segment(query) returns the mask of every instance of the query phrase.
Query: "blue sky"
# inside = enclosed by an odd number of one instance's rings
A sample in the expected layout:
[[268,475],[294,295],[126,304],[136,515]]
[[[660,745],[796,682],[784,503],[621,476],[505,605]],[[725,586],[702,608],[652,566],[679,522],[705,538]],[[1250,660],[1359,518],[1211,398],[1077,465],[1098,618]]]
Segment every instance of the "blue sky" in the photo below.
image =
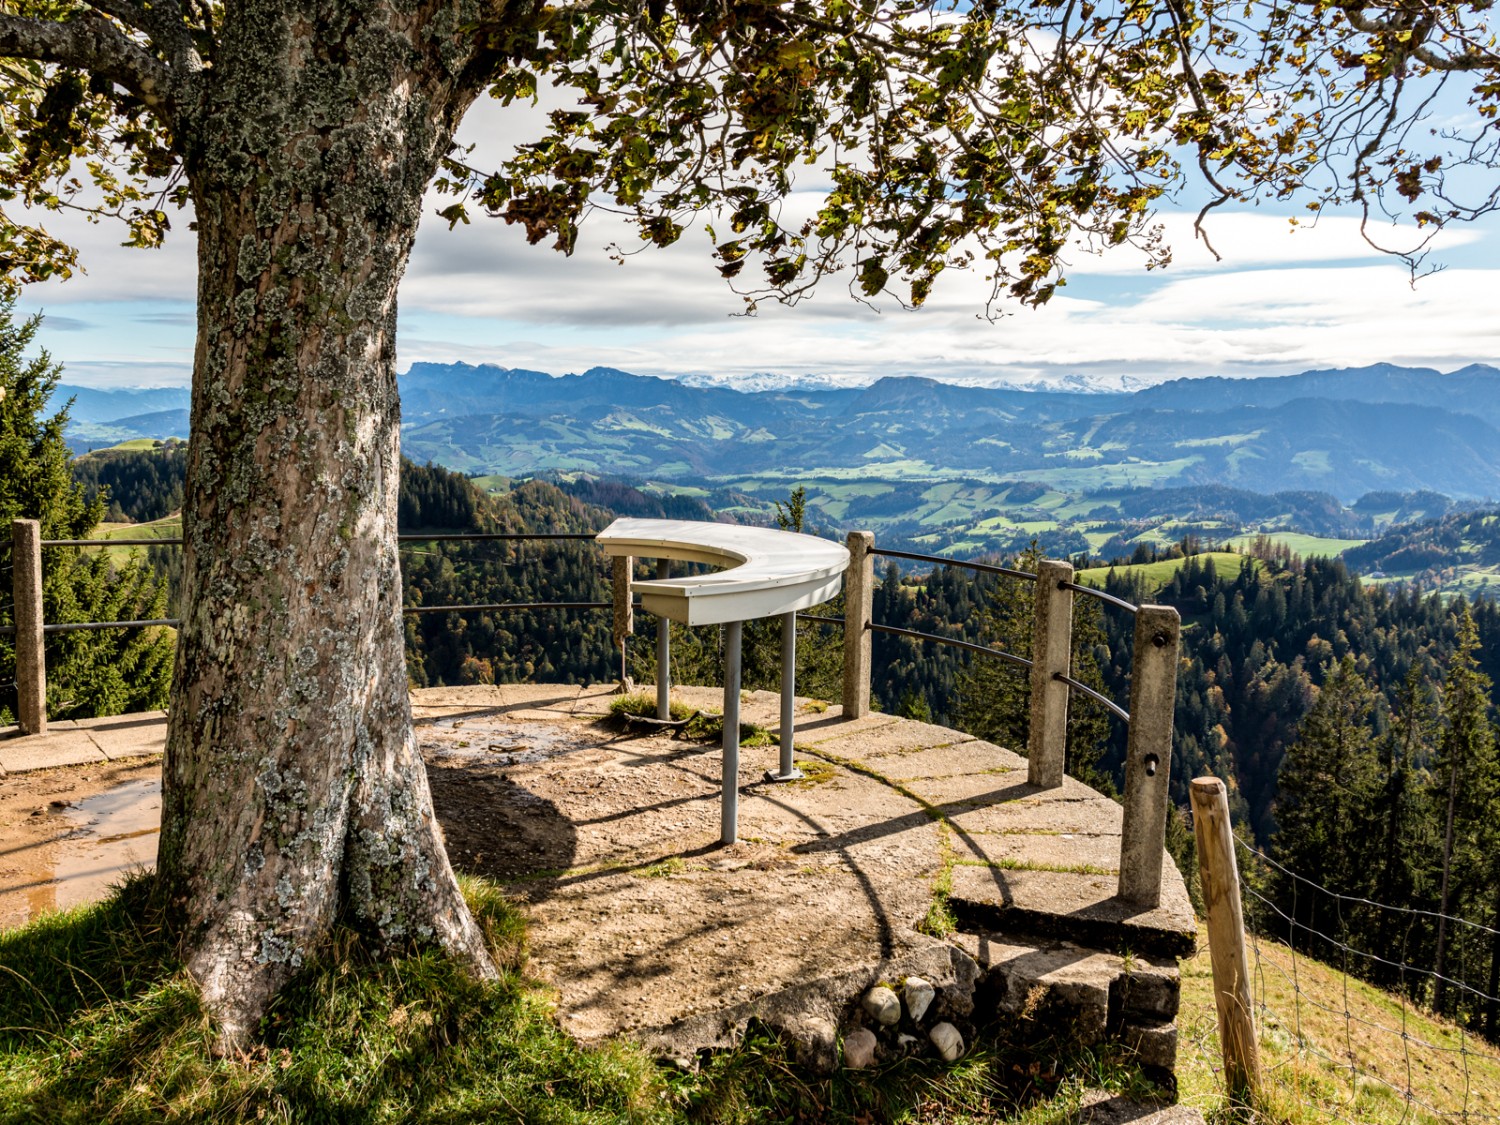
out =
[[[856,385],[897,373],[982,383],[1057,382],[1079,377],[1111,387],[1193,375],[1256,376],[1387,361],[1449,370],[1473,362],[1500,362],[1498,223],[1445,232],[1432,255],[1447,268],[1412,286],[1405,265],[1366,246],[1352,217],[1325,216],[1315,228],[1291,226],[1289,211],[1216,212],[1209,229],[1224,260],[1218,263],[1191,235],[1191,214],[1168,210],[1159,215],[1174,253],[1169,268],[1148,272],[1135,251],[1074,255],[1067,287],[1043,310],[1016,309],[992,322],[981,317],[986,288],[976,275],[944,274],[927,308],[913,314],[893,307],[877,312],[851,299],[837,278],[795,309],[765,306],[755,318],[735,317],[742,301],[717,277],[706,238],[690,236],[668,251],[648,250],[617,266],[604,250],[612,241],[630,245],[632,232],[603,215],[588,221],[572,258],[526,244],[517,228],[483,218],[451,232],[429,213],[401,292],[399,363],[460,360],[539,369],[561,374],[604,364],[646,374],[696,377],[745,386],[765,374]],[[194,247],[185,214],[164,250],[138,251],[118,247],[119,229],[49,216],[48,229],[78,241],[88,275],[29,288],[20,305],[47,313],[42,342],[66,366],[68,382],[99,386],[186,384],[193,347]],[[503,144],[505,118],[497,108],[483,106],[466,125],[466,138]],[[792,205],[811,206],[817,182]],[[1397,243],[1409,232],[1385,231]]]

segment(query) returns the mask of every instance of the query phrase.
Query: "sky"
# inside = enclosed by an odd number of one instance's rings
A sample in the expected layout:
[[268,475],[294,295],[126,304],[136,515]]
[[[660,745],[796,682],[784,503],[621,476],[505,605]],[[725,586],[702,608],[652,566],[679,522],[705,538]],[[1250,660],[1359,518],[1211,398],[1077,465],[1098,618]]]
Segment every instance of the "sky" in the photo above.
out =
[[[1387,362],[1449,370],[1475,362],[1500,363],[1500,222],[1452,228],[1432,248],[1442,271],[1413,283],[1406,265],[1366,244],[1353,217],[1325,215],[1315,227],[1290,223],[1291,210],[1215,211],[1209,227],[1220,261],[1192,237],[1190,212],[1167,209],[1158,214],[1174,256],[1169,267],[1148,272],[1136,250],[1070,256],[1067,286],[1043,309],[1002,309],[998,319],[983,316],[987,287],[977,274],[944,273],[926,308],[874,310],[850,297],[842,278],[829,278],[812,298],[791,309],[763,303],[756,317],[739,316],[743,301],[718,277],[707,238],[689,235],[669,250],[646,249],[617,265],[606,247],[635,244],[634,233],[608,215],[594,215],[584,226],[572,257],[526,243],[519,229],[481,215],[452,231],[433,214],[440,203],[431,199],[399,297],[398,369],[419,361],[487,363],[565,374],[599,366],[748,387],[788,378],[811,383],[861,385],[887,375],[920,375],[952,382],[1023,385],[1086,382],[1105,388],[1205,375],[1259,376]],[[119,246],[120,228],[48,215],[47,228],[79,244],[87,275],[28,287],[19,307],[46,314],[40,340],[65,368],[65,382],[96,387],[186,385],[190,378],[194,324],[194,249],[189,214],[180,214],[164,249],[143,252]],[[478,143],[476,162],[505,145],[517,122],[496,105],[472,111],[460,139]],[[815,180],[801,187],[791,206],[810,208],[820,186]],[[1411,232],[1393,229],[1380,232],[1392,245],[1405,243]]]

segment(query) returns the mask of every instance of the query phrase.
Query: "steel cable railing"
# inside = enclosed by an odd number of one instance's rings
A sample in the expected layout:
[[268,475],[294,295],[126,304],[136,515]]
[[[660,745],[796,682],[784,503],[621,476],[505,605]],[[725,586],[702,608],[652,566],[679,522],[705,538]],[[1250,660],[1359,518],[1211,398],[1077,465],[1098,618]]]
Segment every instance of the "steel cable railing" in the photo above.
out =
[[[593,541],[595,533],[565,532],[414,532],[398,534],[398,543]],[[404,614],[523,612],[553,609],[584,611],[612,609],[613,601],[585,601],[476,603],[403,606]],[[1012,652],[956,637],[870,622],[870,631],[950,647],[1026,670],[1033,669],[1032,660]],[[1012,567],[899,550],[873,547],[871,555],[967,570],[971,572],[1036,583],[1038,574]],[[181,536],[156,538],[58,539],[40,541],[43,548],[180,547],[184,542]],[[180,617],[121,621],[49,623],[42,626],[45,634],[120,628],[180,627]],[[1052,679],[1066,684],[1070,690],[1098,704],[1128,725],[1130,713],[1092,687],[1063,672],[1053,672]],[[1068,582],[1059,586],[1129,612],[1136,613],[1138,606],[1090,586]],[[799,620],[843,627],[844,618],[798,613]],[[15,626],[0,626],[0,635],[15,635]]]
[[[869,627],[872,632],[901,636],[956,648],[988,657],[993,657],[1013,666],[1029,670],[1033,668],[1033,661],[1009,652],[958,638],[871,622]],[[877,547],[872,547],[868,553],[878,556],[959,568],[1034,583],[1038,581],[1037,573],[999,565]],[[1081,695],[1100,705],[1128,726],[1130,713],[1097,690],[1062,672],[1054,672],[1051,678],[1068,686],[1070,691]],[[1091,586],[1072,582],[1061,582],[1059,588],[1088,596],[1132,614],[1139,613],[1139,606]]]

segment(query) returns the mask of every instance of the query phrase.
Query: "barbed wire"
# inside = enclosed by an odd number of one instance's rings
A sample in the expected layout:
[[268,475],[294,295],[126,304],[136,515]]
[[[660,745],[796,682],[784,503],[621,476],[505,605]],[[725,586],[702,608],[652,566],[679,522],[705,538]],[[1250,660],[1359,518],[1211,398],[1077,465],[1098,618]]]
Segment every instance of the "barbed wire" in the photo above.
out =
[[[1290,877],[1291,901],[1288,908],[1271,900],[1241,874],[1242,895],[1257,906],[1263,925],[1249,928],[1249,946],[1253,958],[1251,998],[1262,1038],[1269,1030],[1292,1028],[1295,1056],[1265,1069],[1269,1080],[1288,1067],[1294,1096],[1340,1123],[1368,1125],[1370,1118],[1361,1105],[1362,1092],[1381,1087],[1403,1104],[1398,1125],[1418,1119],[1468,1123],[1500,1122],[1500,1105],[1476,1104],[1475,1062],[1500,1065],[1500,1055],[1470,1033],[1461,1016],[1450,1025],[1458,1045],[1435,1042],[1443,1028],[1428,1036],[1414,1030],[1411,1019],[1418,991],[1441,982],[1477,1004],[1500,1004],[1499,998],[1470,983],[1466,969],[1467,942],[1454,943],[1456,970],[1443,973],[1410,962],[1413,932],[1420,923],[1442,919],[1468,927],[1473,935],[1500,936],[1500,930],[1455,915],[1383,903],[1335,892],[1289,869],[1242,840],[1236,840],[1250,858]],[[1350,905],[1380,908],[1406,917],[1398,949],[1383,957],[1352,944],[1345,908]],[[1373,1011],[1362,1012],[1351,993],[1354,965],[1382,966],[1397,979],[1400,1026],[1382,1021]],[[1339,1000],[1322,999],[1305,981],[1298,946],[1311,937],[1337,954],[1323,959],[1324,968],[1339,975]],[[1301,920],[1301,897],[1315,892],[1333,901],[1338,933],[1327,933]],[[1347,1095],[1335,1103],[1307,1088],[1311,1081],[1293,1060],[1307,1058],[1336,1078],[1340,1088],[1347,1078]],[[1378,1057],[1362,1063],[1361,1048],[1373,1057],[1376,1036],[1390,1036],[1400,1042],[1399,1076],[1382,1073]],[[1343,1058],[1332,1055],[1312,1029],[1328,1022],[1341,1025]],[[1279,1012],[1270,1002],[1273,978],[1281,991],[1290,991],[1290,1013]],[[1458,1095],[1456,1105],[1440,1106],[1435,1092],[1446,1088]],[[1443,1083],[1447,1067],[1462,1084],[1459,1090]],[[1437,1089],[1419,1083],[1418,1070],[1426,1071]],[[1449,1060],[1434,1067],[1422,1055]],[[1285,927],[1285,938],[1271,935]]]

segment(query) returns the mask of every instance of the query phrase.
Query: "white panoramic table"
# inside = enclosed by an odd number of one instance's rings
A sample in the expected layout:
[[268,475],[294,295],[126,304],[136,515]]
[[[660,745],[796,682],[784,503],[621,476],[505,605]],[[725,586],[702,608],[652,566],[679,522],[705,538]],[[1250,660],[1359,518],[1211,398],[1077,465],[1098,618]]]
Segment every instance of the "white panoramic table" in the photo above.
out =
[[[721,840],[732,844],[737,837],[739,724],[742,622],[777,615],[782,621],[781,730],[779,772],[766,774],[767,780],[782,781],[801,778],[793,763],[796,612],[829,600],[837,594],[850,556],[844,546],[808,535],[762,528],[698,521],[621,518],[598,534],[597,542],[611,558],[657,558],[657,579],[629,583],[645,610],[657,615],[657,701],[659,718],[670,718],[669,620],[689,625],[725,625],[725,655]],[[669,577],[673,560],[720,566],[721,570],[699,575]]]

